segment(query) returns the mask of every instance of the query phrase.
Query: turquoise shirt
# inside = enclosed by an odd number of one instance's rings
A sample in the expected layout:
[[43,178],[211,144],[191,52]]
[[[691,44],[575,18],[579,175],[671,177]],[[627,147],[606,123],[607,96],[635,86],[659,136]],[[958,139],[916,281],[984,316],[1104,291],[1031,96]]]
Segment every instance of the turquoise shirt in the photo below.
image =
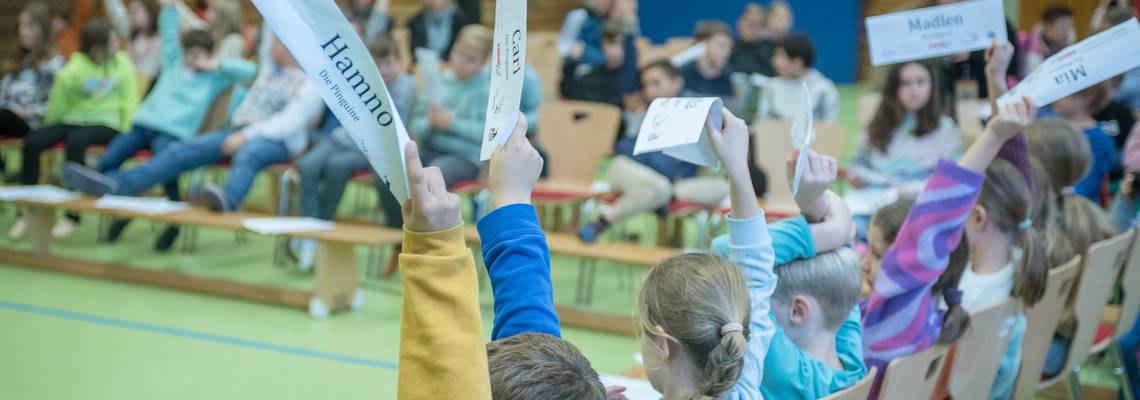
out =
[[194,72],[185,65],[178,36],[178,12],[173,6],[166,6],[159,15],[159,30],[162,41],[162,70],[157,82],[134,116],[133,124],[185,139],[191,138],[199,132],[203,120],[216,96],[234,84],[250,82],[255,76],[257,69],[255,64],[245,60],[233,59],[222,60],[217,71]]
[[441,73],[440,97],[441,107],[453,116],[452,126],[447,129],[429,129],[428,111],[431,107],[429,96],[422,96],[414,111],[410,127],[415,136],[421,140],[421,145],[425,145],[433,150],[457,157],[476,165],[480,164],[480,153],[487,107],[490,80],[489,69],[485,69],[464,81],[457,80],[450,70]]

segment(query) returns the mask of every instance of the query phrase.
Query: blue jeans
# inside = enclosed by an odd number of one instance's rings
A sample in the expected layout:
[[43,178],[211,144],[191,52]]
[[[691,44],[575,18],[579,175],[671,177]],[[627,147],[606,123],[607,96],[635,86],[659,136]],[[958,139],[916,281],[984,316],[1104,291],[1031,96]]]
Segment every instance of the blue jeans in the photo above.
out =
[[[117,171],[123,163],[133,157],[140,150],[149,148],[155,156],[170,146],[181,142],[179,138],[172,135],[136,125],[129,132],[116,136],[110,143],[100,160],[98,170],[104,173],[111,173]],[[180,189],[177,178],[162,183],[165,193],[168,198],[176,201],[180,200]]]
[[[156,184],[174,179],[184,172],[220,162],[223,158],[222,146],[226,138],[237,130],[224,130],[198,136],[191,140],[181,142],[156,155],[148,162],[128,171],[114,172],[107,174],[118,184],[117,195],[134,195],[143,191]],[[224,190],[228,203],[236,207],[241,205],[259,171],[273,164],[288,162],[290,155],[284,144],[278,141],[262,138],[251,138],[246,140],[232,157],[229,170],[229,174]]]
[[301,178],[300,187],[301,191],[300,208],[301,216],[318,218],[326,220],[333,220],[345,187],[354,174],[363,170],[370,170],[370,165],[362,153],[354,145],[347,146],[327,135],[296,162]]

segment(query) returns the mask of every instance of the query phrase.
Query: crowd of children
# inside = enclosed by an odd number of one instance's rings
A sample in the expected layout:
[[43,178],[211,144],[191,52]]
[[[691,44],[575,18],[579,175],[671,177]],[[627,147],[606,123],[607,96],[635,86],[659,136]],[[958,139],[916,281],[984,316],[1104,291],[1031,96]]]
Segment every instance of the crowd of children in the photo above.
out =
[[[610,104],[624,112],[605,178],[617,198],[578,230],[581,240],[595,243],[608,228],[643,212],[664,212],[673,199],[709,206],[728,203],[727,235],[712,241],[711,251],[671,256],[651,268],[637,295],[636,327],[645,374],[666,399],[820,398],[839,391],[878,371],[872,392],[877,394],[888,362],[939,345],[952,345],[968,331],[970,314],[1010,299],[1017,305],[990,398],[1011,398],[1020,362],[1027,310],[1042,299],[1049,271],[1138,222],[1136,176],[1140,168],[1140,126],[1132,115],[1140,97],[1140,68],[1042,107],[1025,98],[997,107],[997,98],[1047,58],[1076,41],[1072,9],[1047,7],[1038,25],[984,51],[889,66],[879,103],[844,174],[852,188],[846,199],[829,190],[840,177],[839,160],[809,150],[795,201],[802,214],[769,224],[756,198],[767,189],[752,153],[754,139],[782,132],[750,132],[753,121],[794,119],[805,92],[815,120],[833,122],[839,115],[839,94],[833,82],[815,68],[816,48],[809,36],[794,29],[792,7],[783,1],[746,5],[734,29],[723,21],[699,21],[691,55],[673,60],[640,60],[635,41],[640,32],[636,0],[589,0],[566,16],[557,46],[562,59],[561,97]],[[0,137],[23,139],[18,183],[29,186],[42,181],[41,153],[61,144],[68,163],[61,169],[64,186],[89,194],[137,196],[160,184],[169,199],[183,199],[179,176],[205,166],[227,164],[225,185],[204,184],[188,197],[216,212],[239,211],[260,170],[293,163],[300,177],[300,216],[334,220],[347,182],[372,168],[287,49],[268,28],[248,36],[237,0],[213,0],[203,9],[175,0],[77,0],[65,6],[32,0],[18,14],[18,58],[0,63]],[[439,73],[438,93],[424,93],[403,69],[408,55],[393,38],[389,0],[351,0],[342,7],[365,41],[398,111],[416,140],[405,149],[411,197],[404,207],[376,180],[386,223],[405,232],[399,261],[404,290],[399,389],[400,398],[621,399],[621,388],[605,388],[589,361],[561,333],[550,273],[550,252],[531,197],[545,165],[536,135],[541,94],[536,73],[528,65],[521,108],[514,132],[484,167],[478,157],[485,120],[493,39],[476,1],[423,0],[423,8],[406,22],[412,48],[438,53],[448,66]],[[707,128],[708,142],[724,171],[714,172],[660,153],[634,154],[635,143],[648,103],[668,97],[720,97],[724,122]],[[477,225],[495,303],[491,342],[483,340],[475,260],[466,247],[460,200],[448,188],[484,177],[490,203]],[[980,135],[967,144],[958,128],[954,80],[975,79],[992,112]],[[1071,297],[1045,364],[1046,376],[1060,374],[1075,327]],[[1134,16],[1127,7],[1106,0],[1097,13],[1093,29],[1105,29]],[[295,239],[291,246],[304,270],[314,265],[316,242]],[[206,127],[207,113],[233,95],[225,124]],[[80,218],[70,214],[51,230],[56,237],[70,236]],[[155,250],[169,249],[180,231],[171,225],[156,238]],[[19,216],[7,233],[13,240],[27,235],[28,220]],[[130,221],[115,220],[105,238],[115,242]],[[1140,334],[1135,328],[1120,345],[1133,355]],[[104,146],[96,164],[88,166],[88,149]],[[1125,368],[1136,382],[1136,359],[1126,356]],[[852,210],[852,193],[873,204]],[[788,157],[789,171],[800,158],[797,150]],[[129,164],[144,149],[151,156]]]

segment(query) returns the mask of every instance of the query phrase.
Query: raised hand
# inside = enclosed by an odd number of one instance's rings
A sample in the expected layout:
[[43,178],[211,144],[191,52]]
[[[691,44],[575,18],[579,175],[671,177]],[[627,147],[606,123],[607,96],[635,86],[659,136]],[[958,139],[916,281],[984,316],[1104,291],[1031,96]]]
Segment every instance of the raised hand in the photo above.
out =
[[995,39],[991,47],[985,50],[986,72],[989,76],[1005,77],[1014,54],[1014,47],[1009,43],[1004,41],[1000,42]]
[[453,228],[461,224],[460,198],[456,195],[448,192],[441,172],[438,167],[432,167],[424,168],[420,159],[418,148],[414,142],[409,142],[405,149],[406,157],[406,168],[410,184],[410,199],[405,203],[403,211],[406,230],[423,233],[443,231]]
[[520,112],[513,132],[508,141],[496,149],[491,158],[488,178],[492,201],[497,209],[512,204],[530,204],[531,194],[535,184],[539,178],[544,162],[539,154],[526,137],[528,126],[525,118]]
[[1022,132],[1026,127],[1035,120],[1038,111],[1035,103],[1029,98],[1023,97],[1022,99],[1013,102],[999,108],[997,115],[990,120],[986,127],[986,135],[995,135],[999,143],[1003,143],[1017,134]]
[[[809,149],[800,182],[799,190],[795,196],[795,201],[809,222],[817,222],[826,218],[829,207],[828,200],[824,195],[836,179],[838,171],[838,163],[834,158],[819,154]],[[787,163],[788,182],[791,184],[798,159],[801,151],[797,149],[790,154]]]
[[731,179],[737,174],[743,174],[747,178],[748,170],[748,162],[749,128],[745,122],[731,113],[728,109],[723,108],[723,120],[721,126],[712,126],[711,123],[707,126],[709,133],[710,144],[714,152],[725,168]]

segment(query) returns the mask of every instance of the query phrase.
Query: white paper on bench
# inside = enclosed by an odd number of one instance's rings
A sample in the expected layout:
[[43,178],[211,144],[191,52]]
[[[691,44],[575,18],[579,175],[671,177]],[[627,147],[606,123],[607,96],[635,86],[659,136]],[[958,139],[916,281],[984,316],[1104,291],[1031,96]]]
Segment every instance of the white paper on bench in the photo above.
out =
[[722,124],[723,101],[716,97],[695,98],[676,98],[658,98],[652,102],[641,124],[634,150],[635,155],[658,151],[677,159],[698,165],[715,169],[719,168],[719,162],[709,143],[706,125],[710,124],[719,128]]
[[165,197],[161,198],[106,195],[95,201],[96,208],[122,210],[151,215],[162,214],[181,211],[191,208],[188,203],[171,201]]
[[1001,0],[976,0],[941,6],[929,7],[865,18],[865,23],[872,64],[876,66],[962,53],[990,47],[995,39],[1000,42],[1008,41],[1003,4]]
[[660,400],[663,396],[652,388],[651,382],[645,380],[613,375],[601,375],[599,378],[603,385],[607,387],[612,386],[622,386],[627,389],[623,394],[630,400]]
[[1068,47],[1048,58],[1015,87],[997,100],[999,106],[1005,105],[1022,97],[1030,97],[1038,106],[1043,107],[1069,95],[1128,71],[1140,64],[1140,25],[1134,17],[1129,20]]
[[527,19],[527,0],[496,0],[493,46],[490,65],[490,86],[480,160],[485,161],[490,159],[496,147],[508,141],[518,120],[525,72]]
[[334,222],[305,217],[268,217],[266,218],[247,218],[242,220],[242,226],[246,229],[264,235],[271,235],[304,232],[322,231],[332,229],[336,226]]
[[31,201],[50,204],[56,204],[80,198],[80,195],[52,185],[32,185],[25,186],[0,187],[0,201]]

